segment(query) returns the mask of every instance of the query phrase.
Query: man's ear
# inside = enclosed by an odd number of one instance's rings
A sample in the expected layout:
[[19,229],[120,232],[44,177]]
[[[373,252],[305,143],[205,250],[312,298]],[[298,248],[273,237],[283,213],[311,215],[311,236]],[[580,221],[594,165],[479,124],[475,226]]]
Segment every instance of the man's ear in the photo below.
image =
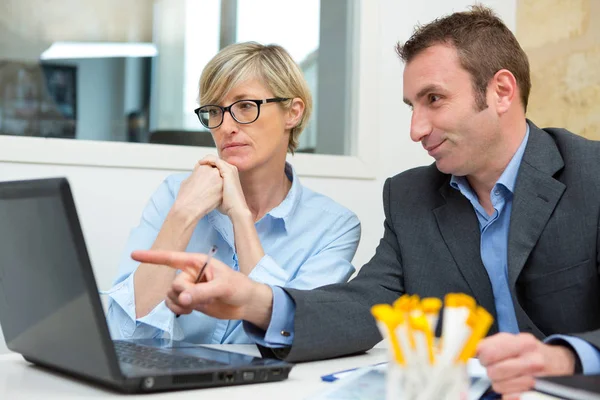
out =
[[505,69],[500,69],[494,76],[491,82],[491,87],[487,90],[491,89],[494,96],[494,104],[499,115],[506,113],[514,102],[519,100],[518,92],[519,92],[515,77],[511,72]]
[[288,110],[286,119],[285,124],[285,129],[291,129],[297,126],[300,122],[304,113],[305,105],[302,99],[298,98],[293,98],[291,105]]

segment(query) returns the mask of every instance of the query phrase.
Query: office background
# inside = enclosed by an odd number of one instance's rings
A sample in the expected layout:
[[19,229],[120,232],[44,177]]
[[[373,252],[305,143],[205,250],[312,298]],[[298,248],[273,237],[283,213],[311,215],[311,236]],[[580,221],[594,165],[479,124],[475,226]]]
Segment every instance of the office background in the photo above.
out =
[[[440,15],[463,9],[474,2],[467,0],[432,0],[417,2],[398,0],[356,0],[359,12],[354,15],[354,37],[351,79],[351,95],[354,100],[349,105],[349,125],[346,133],[351,139],[345,155],[299,154],[290,158],[305,185],[327,195],[356,212],[362,223],[362,239],[353,263],[359,268],[371,257],[382,233],[381,189],[386,178],[411,167],[429,164],[431,160],[419,145],[409,139],[410,110],[402,103],[402,65],[393,51],[395,42],[409,37],[416,23],[425,23]],[[174,146],[155,144],[0,136],[0,180],[58,176],[67,176],[71,182],[98,285],[102,289],[109,288],[130,229],[138,223],[141,211],[154,190],[168,174],[189,169],[198,159],[215,151],[211,148]],[[534,86],[529,114],[538,124],[564,125],[589,137],[600,138],[600,115],[591,111],[600,98],[600,23],[599,1],[591,0],[488,0],[481,3],[492,6],[516,34],[532,58]],[[97,27],[101,35],[127,29],[135,31],[130,18],[136,7],[114,13],[114,25]],[[111,13],[121,4],[136,4],[132,2],[106,1],[98,13]],[[3,50],[19,51],[8,43],[12,38],[4,36]],[[0,12],[0,22],[11,13]],[[7,4],[18,7],[19,2],[10,0]],[[172,85],[178,85],[177,75],[173,75]],[[0,339],[0,353],[7,351]],[[176,35],[164,40],[177,41]],[[291,26],[300,32],[301,26]],[[115,131],[123,126],[111,126]],[[141,36],[151,34],[142,30]]]

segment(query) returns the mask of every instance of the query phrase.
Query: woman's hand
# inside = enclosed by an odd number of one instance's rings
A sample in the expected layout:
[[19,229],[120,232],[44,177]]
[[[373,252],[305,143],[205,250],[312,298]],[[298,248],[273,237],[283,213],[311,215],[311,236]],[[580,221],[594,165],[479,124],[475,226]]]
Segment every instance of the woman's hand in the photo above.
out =
[[173,207],[174,212],[185,215],[187,218],[191,218],[194,223],[216,208],[221,205],[223,198],[223,179],[219,170],[208,164],[201,164],[199,161],[196,165],[191,175],[181,183],[180,189]]
[[217,168],[220,172],[223,182],[223,199],[219,211],[229,217],[233,225],[235,244],[235,250],[237,254],[239,271],[246,275],[250,273],[265,254],[255,226],[254,216],[248,206],[241,185],[237,168],[213,155],[210,155],[199,161],[200,164]]
[[219,208],[220,212],[227,215],[231,218],[237,213],[248,213],[249,211],[240,182],[237,168],[223,160],[220,159],[213,155],[209,155],[199,161],[200,165],[213,167],[218,169],[223,180],[223,197],[222,202]]

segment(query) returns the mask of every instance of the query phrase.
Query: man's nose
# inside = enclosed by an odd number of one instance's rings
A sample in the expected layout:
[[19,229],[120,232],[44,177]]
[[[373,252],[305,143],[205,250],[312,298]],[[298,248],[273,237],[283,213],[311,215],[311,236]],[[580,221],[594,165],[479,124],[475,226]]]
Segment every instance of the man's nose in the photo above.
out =
[[430,134],[432,130],[432,126],[425,112],[420,110],[414,109],[412,114],[411,121],[410,135],[412,140],[415,142],[419,142],[423,140],[423,138]]

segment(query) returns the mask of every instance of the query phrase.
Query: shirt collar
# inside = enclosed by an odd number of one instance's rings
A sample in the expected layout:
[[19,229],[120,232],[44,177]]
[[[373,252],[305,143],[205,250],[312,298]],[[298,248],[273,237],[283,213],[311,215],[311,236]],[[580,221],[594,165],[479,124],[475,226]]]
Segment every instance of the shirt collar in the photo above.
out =
[[[514,193],[514,189],[519,169],[524,153],[529,136],[530,129],[528,123],[527,125],[526,134],[519,147],[496,183],[496,185],[502,185],[512,193]],[[465,191],[470,192],[470,186],[464,176],[456,176],[452,175],[450,182],[450,184],[453,188],[465,193]]]
[[292,165],[287,162],[285,164],[285,170],[286,176],[292,181],[292,185],[284,200],[276,207],[269,211],[267,214],[274,218],[283,219],[285,222],[295,209],[300,199],[302,187]]
[[529,135],[529,125],[527,124],[526,134],[519,147],[511,160],[498,180],[496,184],[501,184],[507,188],[511,193],[514,193],[514,188],[515,186],[519,168],[521,163]]

